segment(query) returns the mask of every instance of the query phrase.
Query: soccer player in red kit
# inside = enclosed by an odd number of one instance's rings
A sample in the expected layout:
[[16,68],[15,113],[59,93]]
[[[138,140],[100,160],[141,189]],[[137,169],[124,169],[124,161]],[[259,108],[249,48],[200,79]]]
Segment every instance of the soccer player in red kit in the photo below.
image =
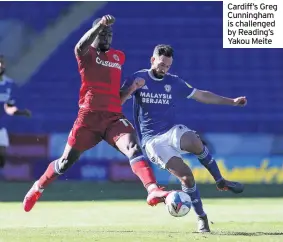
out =
[[152,170],[149,166],[136,140],[135,131],[130,122],[126,119],[122,113],[120,94],[121,68],[125,61],[125,57],[124,52],[110,48],[112,40],[112,26],[115,21],[114,17],[110,15],[106,15],[94,22],[93,26],[79,41],[75,47],[75,53],[82,82],[80,93],[78,116],[69,135],[67,143],[62,157],[50,163],[43,175],[33,185],[24,198],[23,205],[26,212],[30,211],[42,194],[43,190],[60,175],[62,174],[75,163],[83,152],[97,145],[100,141],[104,140],[128,157],[133,171],[140,179],[148,192],[147,203],[152,206],[164,201],[164,198],[169,194],[157,186],[156,180]]

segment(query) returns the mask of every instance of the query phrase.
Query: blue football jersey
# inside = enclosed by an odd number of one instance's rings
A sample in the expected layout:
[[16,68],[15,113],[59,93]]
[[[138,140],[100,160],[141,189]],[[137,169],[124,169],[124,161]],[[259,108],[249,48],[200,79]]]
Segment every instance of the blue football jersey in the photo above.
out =
[[12,105],[15,103],[12,96],[12,91],[14,88],[14,84],[13,80],[4,75],[1,77],[0,78],[0,116],[4,115],[5,113],[4,108],[4,104],[6,103]]
[[145,85],[133,93],[134,120],[134,124],[142,144],[143,147],[147,140],[153,136],[165,133],[176,124],[176,120],[175,108],[179,103],[192,96],[196,89],[193,88],[182,79],[175,75],[170,74],[166,74],[163,79],[156,79],[147,68],[146,70],[142,70],[135,73],[133,75],[126,79],[122,87],[122,90],[126,90],[133,83],[136,78],[141,78],[145,80]]

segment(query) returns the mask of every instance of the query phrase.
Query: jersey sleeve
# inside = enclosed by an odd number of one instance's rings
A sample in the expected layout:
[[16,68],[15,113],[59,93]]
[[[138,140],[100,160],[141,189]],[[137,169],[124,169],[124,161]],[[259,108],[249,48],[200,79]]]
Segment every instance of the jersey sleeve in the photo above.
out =
[[[121,87],[121,91],[126,91],[133,83],[136,77],[134,76],[136,75],[132,75],[127,77],[126,77]],[[133,96],[135,93],[134,91]]]
[[188,99],[192,97],[194,94],[196,90],[196,88],[192,87],[189,83],[178,77],[179,81],[179,88],[178,92],[181,97],[188,98]]
[[126,58],[125,53],[123,51],[117,50],[115,51],[118,56],[118,60],[121,65],[124,65]]
[[86,63],[92,58],[92,54],[91,56],[92,53],[96,53],[96,49],[94,47],[90,46],[89,45],[87,52],[82,55],[77,55],[75,54],[76,59],[79,67],[81,67]]

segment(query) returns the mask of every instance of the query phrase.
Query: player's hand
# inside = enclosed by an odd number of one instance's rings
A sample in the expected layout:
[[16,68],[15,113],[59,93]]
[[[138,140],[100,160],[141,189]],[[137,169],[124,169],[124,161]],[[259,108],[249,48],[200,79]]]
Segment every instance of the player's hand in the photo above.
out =
[[233,100],[233,105],[236,106],[241,106],[242,107],[247,105],[247,98],[245,97],[239,97],[234,99]]
[[114,24],[115,20],[115,18],[111,15],[105,15],[105,17],[104,15],[100,21],[103,25],[108,26]]
[[131,87],[131,90],[134,91],[135,91],[140,88],[144,86],[145,84],[145,80],[143,78],[139,78],[139,77],[135,79]]

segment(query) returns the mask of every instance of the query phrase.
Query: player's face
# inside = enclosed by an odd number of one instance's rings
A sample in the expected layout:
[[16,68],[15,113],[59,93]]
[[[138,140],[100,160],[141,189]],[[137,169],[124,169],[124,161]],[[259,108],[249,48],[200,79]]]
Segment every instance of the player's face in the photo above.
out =
[[5,70],[5,64],[3,59],[0,59],[0,75],[4,74]]
[[173,58],[172,57],[160,56],[153,56],[151,60],[152,65],[151,67],[154,72],[155,76],[158,78],[163,78],[164,76],[169,70],[172,64],[173,60]]
[[101,51],[105,51],[109,50],[110,46],[111,46],[113,34],[112,29],[111,27],[107,27],[102,31],[101,31],[98,37],[98,46]]

